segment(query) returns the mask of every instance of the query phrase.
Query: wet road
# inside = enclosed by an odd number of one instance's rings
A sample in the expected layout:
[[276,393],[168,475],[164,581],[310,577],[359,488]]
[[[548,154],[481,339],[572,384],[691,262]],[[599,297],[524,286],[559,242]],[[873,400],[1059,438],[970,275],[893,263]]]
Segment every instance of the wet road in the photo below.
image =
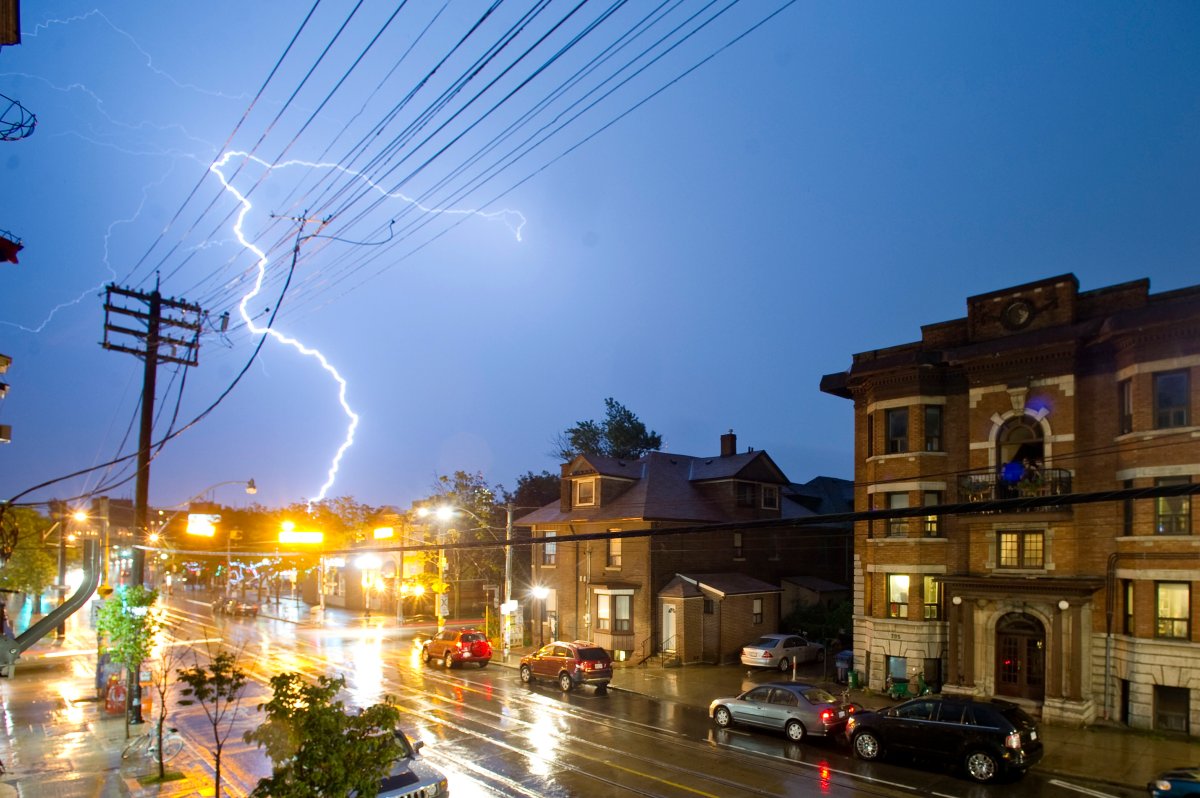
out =
[[[929,763],[922,769],[900,762],[864,763],[854,759],[842,744],[817,740],[797,744],[770,733],[717,729],[700,709],[618,690],[597,695],[590,687],[565,694],[552,684],[525,686],[514,669],[496,666],[448,669],[421,664],[411,639],[396,630],[362,625],[352,628],[317,628],[264,617],[213,617],[204,604],[175,596],[171,611],[186,666],[218,645],[242,649],[242,666],[252,676],[222,759],[223,779],[230,794],[245,795],[271,767],[261,751],[242,742],[241,734],[261,722],[256,706],[269,696],[268,678],[286,670],[306,675],[341,674],[347,678],[347,704],[365,706],[394,695],[410,738],[425,741],[424,757],[447,773],[453,796],[667,796],[685,798],[741,796],[893,796],[928,795],[961,798],[1011,796],[1131,798],[1135,793],[1103,785],[1067,784],[1034,771],[1017,783],[977,786]],[[181,707],[171,702],[171,722],[180,728],[192,751],[207,759],[213,734],[199,707]],[[84,674],[94,661],[80,654],[77,670]]]

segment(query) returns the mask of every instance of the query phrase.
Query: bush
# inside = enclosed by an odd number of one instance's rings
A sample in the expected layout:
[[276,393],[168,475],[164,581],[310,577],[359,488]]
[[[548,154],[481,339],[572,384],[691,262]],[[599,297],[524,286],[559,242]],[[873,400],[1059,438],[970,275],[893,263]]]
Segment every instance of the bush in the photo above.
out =
[[824,642],[831,639],[837,639],[843,647],[850,644],[853,626],[853,609],[850,601],[844,601],[831,606],[816,605],[796,608],[783,619],[782,625],[784,630],[793,633],[801,634],[817,642]]

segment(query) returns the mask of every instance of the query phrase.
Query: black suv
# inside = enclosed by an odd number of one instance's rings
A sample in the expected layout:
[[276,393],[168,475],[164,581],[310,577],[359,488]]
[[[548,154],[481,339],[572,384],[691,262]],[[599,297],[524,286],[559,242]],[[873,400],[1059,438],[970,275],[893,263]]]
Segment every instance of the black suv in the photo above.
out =
[[922,697],[876,712],[864,712],[851,715],[845,732],[857,757],[874,761],[886,752],[907,754],[960,764],[968,777],[978,782],[989,782],[1004,774],[1021,775],[1043,757],[1043,746],[1035,721],[1016,704],[1002,700],[949,697]]

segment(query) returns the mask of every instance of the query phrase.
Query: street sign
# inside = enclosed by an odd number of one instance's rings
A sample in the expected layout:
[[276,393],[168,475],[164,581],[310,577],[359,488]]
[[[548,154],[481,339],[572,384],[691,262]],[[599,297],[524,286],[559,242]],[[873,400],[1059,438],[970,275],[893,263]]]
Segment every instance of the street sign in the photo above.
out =
[[439,594],[439,615],[444,618],[449,616],[450,609],[449,596],[445,593]]
[[512,614],[517,612],[519,604],[517,600],[508,600],[500,604],[500,610],[502,614]]

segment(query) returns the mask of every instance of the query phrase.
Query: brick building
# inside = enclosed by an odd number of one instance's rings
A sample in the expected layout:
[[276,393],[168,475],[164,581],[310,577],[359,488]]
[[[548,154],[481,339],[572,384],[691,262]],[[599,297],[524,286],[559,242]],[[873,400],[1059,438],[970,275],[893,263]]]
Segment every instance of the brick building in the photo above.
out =
[[[922,327],[921,341],[854,355],[850,371],[824,376],[820,389],[855,402],[856,509],[884,509],[1194,483],[1200,474],[1200,406],[1194,386],[1200,373],[1200,286],[1152,295],[1146,279],[1081,293],[1076,277],[1069,274],[967,298],[967,317]],[[950,692],[999,695],[1019,701],[1049,720],[1084,723],[1106,716],[1136,727],[1200,732],[1200,629],[1192,622],[1200,603],[1200,548],[1188,494],[1183,496],[857,522],[855,530],[855,662],[872,688],[883,688],[887,676],[912,679],[918,672]]]
[[[657,653],[684,663],[735,661],[742,645],[761,634],[779,631],[781,578],[808,573],[848,584],[851,552],[849,527],[754,527],[754,523],[816,514],[809,505],[831,491],[828,485],[793,486],[765,451],[737,452],[735,434],[721,435],[720,456],[700,457],[654,451],[632,461],[583,454],[562,466],[561,499],[517,520],[516,524],[532,530],[533,583],[550,591],[534,608],[534,643],[556,639],[590,639],[612,651],[618,661],[640,662]],[[721,529],[670,535],[667,529],[719,524]],[[646,535],[606,538],[607,534],[646,530]]]

